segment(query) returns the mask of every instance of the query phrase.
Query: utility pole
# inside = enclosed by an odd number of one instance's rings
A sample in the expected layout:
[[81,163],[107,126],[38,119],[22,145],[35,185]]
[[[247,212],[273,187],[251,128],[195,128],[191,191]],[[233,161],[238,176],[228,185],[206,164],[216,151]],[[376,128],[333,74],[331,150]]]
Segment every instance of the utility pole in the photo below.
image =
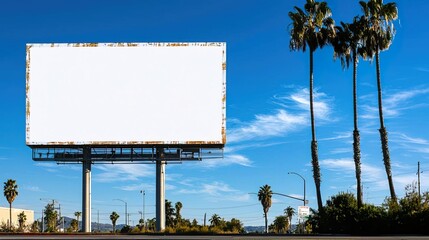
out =
[[100,232],[100,228],[99,215],[99,210],[97,210],[97,220],[98,232]]
[[419,206],[420,208],[421,200],[421,195],[420,180],[420,172],[421,174],[420,167],[420,161],[418,161],[418,169],[417,173],[418,177],[418,186],[419,202]]
[[44,215],[44,209],[42,209],[42,234],[45,230]]
[[204,228],[206,225],[206,212],[204,215]]

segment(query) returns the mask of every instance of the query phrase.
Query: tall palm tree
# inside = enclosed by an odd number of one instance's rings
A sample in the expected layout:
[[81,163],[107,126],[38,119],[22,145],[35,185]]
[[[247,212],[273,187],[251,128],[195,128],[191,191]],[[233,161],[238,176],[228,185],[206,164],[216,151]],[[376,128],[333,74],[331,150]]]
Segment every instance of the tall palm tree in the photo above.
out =
[[390,156],[388,145],[388,137],[384,122],[382,103],[382,93],[380,67],[380,59],[379,57],[380,51],[387,50],[390,46],[393,40],[395,33],[395,29],[393,23],[398,17],[398,10],[395,2],[383,4],[383,0],[370,0],[367,2],[361,1],[360,4],[367,23],[366,30],[366,39],[365,44],[368,55],[372,57],[375,55],[376,63],[377,88],[378,98],[378,105],[380,125],[380,130],[379,128],[384,163],[388,181],[391,199],[396,204],[397,200],[394,188],[391,169]]
[[260,188],[258,192],[258,200],[260,201],[263,208],[264,215],[265,221],[265,232],[268,233],[268,223],[267,214],[272,204],[272,195],[273,193],[270,186],[269,185],[265,185],[261,187]]
[[341,22],[341,25],[336,27],[336,35],[332,42],[334,49],[334,58],[340,58],[343,69],[348,68],[351,62],[353,62],[353,107],[354,119],[353,142],[353,151],[355,167],[355,172],[357,183],[357,195],[358,209],[362,206],[363,202],[361,178],[361,165],[360,142],[360,135],[358,127],[357,95],[357,69],[359,57],[367,58],[364,44],[365,26],[365,18],[356,16],[351,24]]
[[113,211],[110,216],[110,220],[112,221],[113,233],[115,232],[116,222],[117,220],[120,216],[114,211]]
[[295,216],[295,212],[294,208],[293,208],[289,206],[285,209],[284,210],[284,214],[288,217],[289,225],[289,229],[292,223],[292,218],[294,214]]
[[12,226],[12,203],[18,195],[18,190],[17,192],[18,186],[15,180],[9,179],[8,178],[7,182],[4,182],[4,195],[6,198],[9,204],[9,226],[9,230],[11,230]]
[[320,168],[318,158],[318,149],[316,137],[313,103],[313,56],[314,52],[317,48],[321,48],[328,44],[335,35],[334,21],[331,17],[331,11],[326,2],[317,2],[313,0],[307,0],[303,10],[298,7],[294,7],[295,11],[288,14],[292,21],[292,28],[290,31],[291,38],[290,43],[290,50],[300,50],[304,51],[309,47],[310,63],[309,90],[310,100],[311,134],[312,132],[311,151],[314,181],[315,181],[318,206],[320,212],[322,209],[322,200],[320,187],[321,181]]

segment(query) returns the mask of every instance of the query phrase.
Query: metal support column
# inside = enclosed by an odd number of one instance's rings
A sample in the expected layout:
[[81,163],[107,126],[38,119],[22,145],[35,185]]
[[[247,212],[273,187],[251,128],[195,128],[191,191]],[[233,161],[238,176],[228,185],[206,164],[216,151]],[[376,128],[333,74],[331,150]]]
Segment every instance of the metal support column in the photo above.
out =
[[164,149],[162,148],[158,148],[157,150],[156,169],[156,229],[159,233],[165,229],[165,168],[164,153]]
[[84,147],[83,150],[83,159],[82,164],[83,168],[82,177],[82,231],[88,233],[92,232],[91,231],[91,148],[89,147]]

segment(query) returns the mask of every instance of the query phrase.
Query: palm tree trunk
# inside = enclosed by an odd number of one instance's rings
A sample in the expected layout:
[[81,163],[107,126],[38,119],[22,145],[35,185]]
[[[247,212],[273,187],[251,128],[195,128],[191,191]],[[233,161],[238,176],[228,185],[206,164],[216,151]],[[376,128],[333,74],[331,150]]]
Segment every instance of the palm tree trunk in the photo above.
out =
[[354,63],[353,70],[353,100],[354,118],[353,145],[355,168],[355,169],[357,184],[357,205],[358,209],[362,206],[363,198],[361,180],[361,165],[360,142],[360,134],[358,128],[358,123],[357,100],[357,67],[358,57],[355,51],[353,54],[353,65]]
[[379,55],[379,51],[377,48],[376,55],[376,72],[377,76],[378,98],[379,113],[380,123],[380,129],[379,129],[382,147],[383,159],[388,180],[389,187],[390,191],[391,199],[396,205],[397,201],[397,200],[394,188],[391,170],[390,157],[390,155],[388,145],[388,138],[387,131],[384,125],[384,121],[382,107],[382,94],[381,83],[380,68]]
[[315,130],[315,124],[313,104],[313,56],[314,50],[310,50],[310,85],[309,93],[310,97],[310,104],[311,126],[311,131],[312,135],[311,148],[312,161],[313,171],[313,175],[316,187],[317,200],[318,204],[318,208],[319,212],[321,211],[323,206],[322,201],[320,187],[321,180],[319,163],[318,160],[318,149]]
[[12,204],[10,201],[9,206],[10,204],[9,214],[10,212],[9,223],[9,231],[13,230],[12,229]]

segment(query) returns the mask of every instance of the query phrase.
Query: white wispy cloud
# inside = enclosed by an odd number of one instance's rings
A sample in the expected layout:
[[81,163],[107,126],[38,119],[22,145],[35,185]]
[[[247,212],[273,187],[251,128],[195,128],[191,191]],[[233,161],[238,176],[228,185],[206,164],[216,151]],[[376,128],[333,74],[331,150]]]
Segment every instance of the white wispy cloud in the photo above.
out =
[[429,68],[423,67],[419,67],[415,69],[418,71],[425,72],[429,73]]
[[[383,98],[383,112],[385,118],[393,118],[401,115],[405,110],[418,108],[423,107],[427,107],[429,104],[414,101],[416,97],[429,94],[429,87],[420,87],[422,88],[411,89],[399,91],[384,91]],[[369,119],[378,119],[378,109],[377,98],[375,94],[369,94],[371,95],[362,96],[363,103],[360,107],[362,111],[362,114],[360,114],[360,118]]]
[[143,183],[144,184],[131,184],[123,186],[117,187],[116,188],[126,191],[140,191],[144,189],[146,191],[153,191],[155,190],[155,186],[151,184],[147,184]]
[[[339,159],[327,159],[320,161],[320,166],[330,171],[337,172],[344,174],[345,173],[349,173],[346,175],[354,176],[355,170],[355,164],[352,158],[341,158]],[[373,166],[365,163],[361,163],[362,179],[365,179],[365,181],[376,181],[380,179],[384,176],[382,168]]]
[[38,162],[34,164],[35,166],[42,167],[47,171],[50,172],[58,172],[58,168],[57,164],[44,162]]
[[334,136],[325,138],[320,138],[319,141],[330,141],[334,140],[347,139],[351,140],[352,136],[352,133],[350,132],[341,132],[343,133],[338,133]]
[[400,146],[408,151],[425,154],[429,153],[429,141],[425,139],[421,138],[412,137],[406,134],[400,133],[392,133],[393,137],[391,137],[391,142],[395,142],[396,143]]
[[352,152],[352,148],[350,147],[346,147],[348,148],[337,148],[330,150],[330,153],[333,154],[339,154],[348,153]]
[[255,119],[250,122],[245,124],[239,128],[232,129],[228,134],[228,142],[232,143],[237,142],[251,140],[257,138],[262,138],[282,136],[284,134],[288,131],[296,129],[298,126],[305,125],[308,121],[306,117],[302,114],[298,115],[294,115],[289,113],[283,109],[277,109],[274,114],[265,114],[255,115]]
[[102,172],[96,173],[93,177],[94,181],[103,182],[131,181],[135,181],[141,178],[145,177],[154,176],[154,170],[153,166],[144,164],[113,164],[111,165],[107,164],[102,165],[96,165],[93,167]]
[[182,188],[177,192],[184,194],[192,194],[206,196],[208,197],[210,201],[215,201],[215,202],[228,200],[229,201],[235,201],[239,202],[248,201],[250,198],[249,194],[240,192],[240,191],[233,188],[229,185],[225,183],[217,181],[209,183],[200,182],[196,182],[192,188]]
[[33,192],[45,192],[43,191],[37,186],[24,186],[23,188],[26,190]]
[[[235,121],[237,127],[233,127],[228,133],[228,143],[234,143],[252,140],[264,140],[268,138],[283,136],[292,131],[295,131],[300,128],[309,124],[309,90],[305,88],[300,88],[287,95],[277,95],[273,97],[273,103],[281,108],[272,109],[272,113],[256,114],[253,120],[247,122]],[[315,117],[323,122],[326,121],[332,122],[331,111],[332,100],[324,93],[315,90],[314,95],[314,105]]]
[[246,167],[251,167],[252,165],[252,161],[245,156],[240,154],[226,154],[223,159],[211,158],[213,159],[204,159],[200,162],[197,163],[196,166],[206,168],[212,168],[223,167],[233,165],[238,165]]

